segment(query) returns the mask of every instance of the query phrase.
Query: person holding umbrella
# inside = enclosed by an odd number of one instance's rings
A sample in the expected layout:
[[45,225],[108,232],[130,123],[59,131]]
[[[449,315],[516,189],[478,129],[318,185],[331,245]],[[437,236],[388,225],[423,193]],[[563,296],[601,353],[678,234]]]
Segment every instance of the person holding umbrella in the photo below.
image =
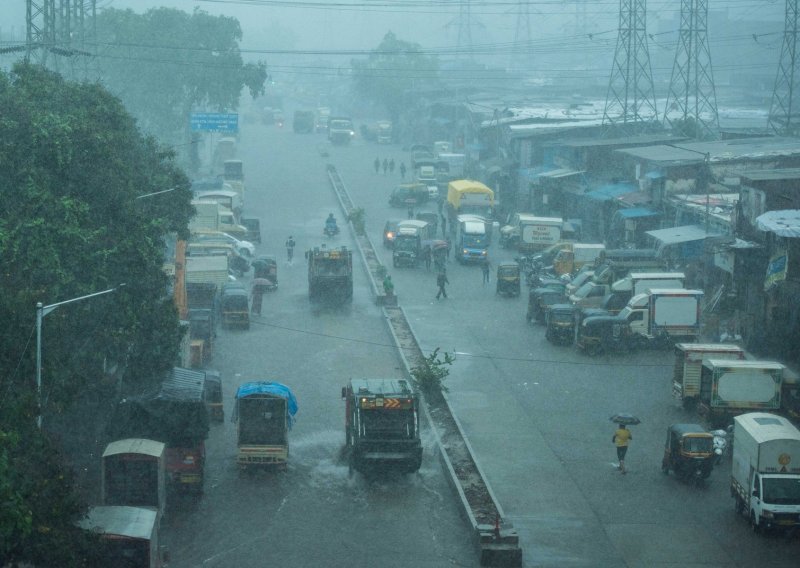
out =
[[616,447],[619,464],[619,468],[622,474],[626,474],[625,463],[625,458],[629,443],[632,439],[632,435],[625,425],[640,423],[639,419],[631,415],[625,414],[616,414],[609,419],[619,425],[612,438],[612,442]]

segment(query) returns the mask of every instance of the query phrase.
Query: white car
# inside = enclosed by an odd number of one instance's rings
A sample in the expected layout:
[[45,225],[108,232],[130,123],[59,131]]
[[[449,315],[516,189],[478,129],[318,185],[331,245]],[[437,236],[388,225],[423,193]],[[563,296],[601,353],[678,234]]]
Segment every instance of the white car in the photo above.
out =
[[233,245],[238,253],[247,257],[251,257],[255,255],[255,245],[248,241],[240,240],[230,234],[222,232],[215,232],[213,233],[201,233],[193,235],[193,240],[198,242],[207,241],[227,242]]

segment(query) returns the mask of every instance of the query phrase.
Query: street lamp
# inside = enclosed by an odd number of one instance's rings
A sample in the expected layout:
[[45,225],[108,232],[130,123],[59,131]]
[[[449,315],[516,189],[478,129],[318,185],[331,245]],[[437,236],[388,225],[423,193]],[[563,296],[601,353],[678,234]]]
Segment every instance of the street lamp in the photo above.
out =
[[36,353],[36,371],[37,393],[39,401],[39,413],[37,419],[37,425],[41,430],[42,424],[42,412],[43,404],[41,374],[41,338],[42,322],[43,318],[60,306],[71,303],[77,302],[113,292],[126,285],[124,283],[113,288],[52,304],[48,305],[44,305],[38,301],[36,305],[36,334],[37,338]]

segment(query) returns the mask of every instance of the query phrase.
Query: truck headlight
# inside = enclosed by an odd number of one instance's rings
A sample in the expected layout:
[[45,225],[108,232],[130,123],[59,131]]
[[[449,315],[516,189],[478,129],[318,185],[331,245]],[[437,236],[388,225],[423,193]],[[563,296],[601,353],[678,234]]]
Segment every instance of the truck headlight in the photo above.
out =
[[483,250],[482,252],[481,250],[481,255],[484,256],[485,256],[489,253],[485,250]]
[[462,252],[465,256],[466,255],[469,253],[468,249],[463,249]]
[[774,518],[774,513],[768,510],[762,510],[761,516],[766,519],[770,519]]

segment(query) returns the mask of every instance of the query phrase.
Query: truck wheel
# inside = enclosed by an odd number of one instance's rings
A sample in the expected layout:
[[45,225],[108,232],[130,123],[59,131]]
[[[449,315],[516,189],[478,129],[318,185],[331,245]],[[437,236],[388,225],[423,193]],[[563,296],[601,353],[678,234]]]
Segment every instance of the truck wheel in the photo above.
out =
[[755,534],[759,534],[763,531],[761,531],[761,527],[758,525],[754,511],[751,510],[750,515],[750,523],[752,531]]

